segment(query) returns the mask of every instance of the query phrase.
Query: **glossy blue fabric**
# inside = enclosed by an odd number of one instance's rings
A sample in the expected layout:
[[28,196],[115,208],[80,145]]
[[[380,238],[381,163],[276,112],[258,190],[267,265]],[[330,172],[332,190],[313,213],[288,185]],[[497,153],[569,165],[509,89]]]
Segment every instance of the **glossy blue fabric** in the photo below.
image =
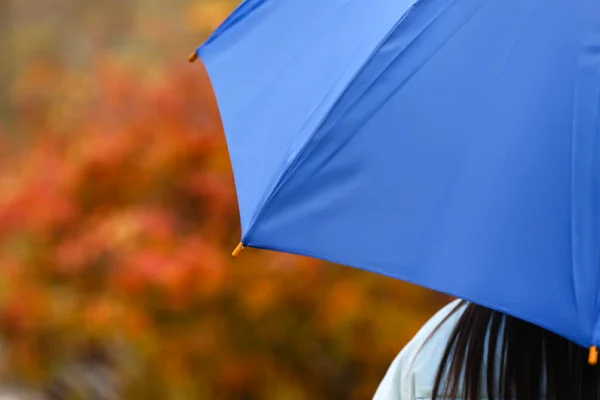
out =
[[246,0],[198,50],[213,83],[227,138],[238,193],[244,245],[311,256],[379,273],[441,291],[523,318],[586,346],[600,344],[600,141],[600,2],[596,0],[419,0],[415,5],[409,0]]

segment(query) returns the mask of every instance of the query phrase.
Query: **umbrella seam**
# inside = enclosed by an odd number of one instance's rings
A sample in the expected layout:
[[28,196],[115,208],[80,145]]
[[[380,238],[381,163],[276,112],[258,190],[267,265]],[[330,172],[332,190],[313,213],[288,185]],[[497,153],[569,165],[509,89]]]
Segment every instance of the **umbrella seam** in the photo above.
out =
[[[299,161],[308,149],[316,134],[323,125],[341,99],[348,91],[350,85],[346,85],[334,101],[330,109],[321,119],[311,135],[309,135],[296,154],[290,161],[287,156],[282,168],[280,170],[279,176],[276,180],[270,192],[261,205],[257,207],[257,211],[248,225],[248,230],[242,239],[242,243],[246,245],[251,245],[249,238],[256,223],[265,209],[271,202],[273,198],[280,190],[282,186],[289,178],[298,167]],[[417,0],[402,16],[378,43],[357,69],[356,73],[350,78],[350,83],[354,82],[361,73],[366,65],[372,60],[396,29],[407,17],[417,7],[425,0]]]
[[[592,335],[592,345],[598,345],[598,330],[600,326],[600,320],[598,317],[598,302],[600,298],[600,294],[598,289],[600,286],[600,274],[597,274],[596,281],[596,292],[594,305],[595,319]],[[600,131],[600,122],[598,116],[598,110],[595,116],[595,128],[594,137],[592,145],[592,149],[596,149],[598,142],[598,135]],[[592,165],[598,165],[598,160],[597,151],[593,151]],[[596,257],[596,261],[600,264],[600,255],[597,251]],[[597,181],[595,181],[596,184],[594,193],[598,194],[598,188]],[[600,78],[600,70],[597,69],[597,78]],[[600,96],[599,96],[598,100],[598,104],[600,104]],[[600,95],[600,89],[597,93]]]

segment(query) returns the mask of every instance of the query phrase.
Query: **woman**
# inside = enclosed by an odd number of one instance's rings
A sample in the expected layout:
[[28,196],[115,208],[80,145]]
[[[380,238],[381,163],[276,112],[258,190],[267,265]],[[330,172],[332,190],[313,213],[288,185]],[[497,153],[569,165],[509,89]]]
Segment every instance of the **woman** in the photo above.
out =
[[513,317],[464,301],[456,300],[445,307],[429,320],[394,360],[375,395],[374,400],[433,400],[450,399],[473,400],[485,399],[494,400],[583,400],[600,399],[599,369],[587,364],[588,350],[544,329]]

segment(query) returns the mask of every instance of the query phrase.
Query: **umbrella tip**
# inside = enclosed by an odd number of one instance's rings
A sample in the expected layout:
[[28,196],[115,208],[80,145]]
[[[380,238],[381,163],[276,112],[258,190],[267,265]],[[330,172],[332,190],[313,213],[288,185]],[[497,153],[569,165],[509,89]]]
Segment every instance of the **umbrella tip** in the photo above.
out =
[[237,246],[232,253],[232,255],[234,258],[238,257],[240,253],[241,253],[244,248],[244,246],[241,241]]
[[589,350],[589,352],[588,363],[593,366],[595,366],[598,362],[598,350],[596,346],[591,346]]
[[198,56],[196,51],[195,51],[188,57],[188,61],[191,63],[195,62],[197,60]]

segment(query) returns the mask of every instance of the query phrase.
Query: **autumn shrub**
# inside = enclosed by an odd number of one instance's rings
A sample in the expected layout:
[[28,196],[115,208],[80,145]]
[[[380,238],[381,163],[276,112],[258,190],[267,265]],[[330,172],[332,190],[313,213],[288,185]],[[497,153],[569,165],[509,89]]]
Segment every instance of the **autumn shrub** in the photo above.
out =
[[[393,356],[444,298],[424,290],[368,273],[298,257],[248,250],[234,262],[229,255],[240,236],[234,184],[217,110],[207,79],[200,65],[187,66],[183,62],[150,82],[132,72],[99,65],[87,79],[85,90],[75,87],[77,101],[67,104],[73,112],[60,113],[60,104],[32,122],[33,135],[29,144],[15,156],[2,146],[0,181],[0,341],[4,349],[0,376],[4,382],[21,382],[33,387],[48,388],[65,367],[98,353],[118,375],[124,399],[244,399],[271,400],[369,399]],[[27,121],[36,98],[22,95],[19,118]]]

